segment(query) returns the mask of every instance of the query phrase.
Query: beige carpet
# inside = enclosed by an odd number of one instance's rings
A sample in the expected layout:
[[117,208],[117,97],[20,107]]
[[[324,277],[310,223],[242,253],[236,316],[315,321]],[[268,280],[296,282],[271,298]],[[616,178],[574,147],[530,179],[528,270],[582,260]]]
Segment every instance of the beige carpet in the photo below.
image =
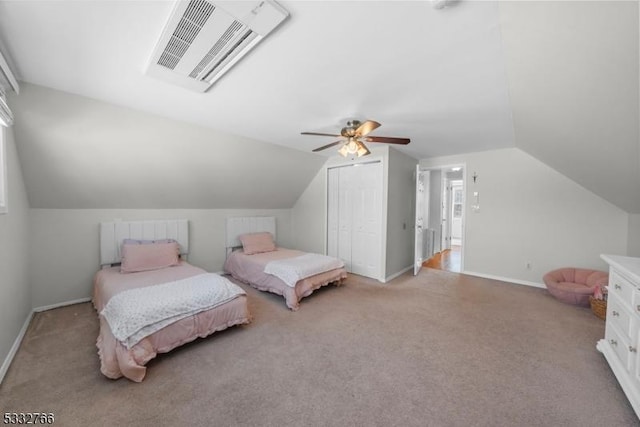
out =
[[0,389],[0,411],[53,411],[58,426],[90,425],[341,426],[353,425],[372,426],[630,426],[639,422],[595,343],[604,335],[604,323],[587,309],[563,305],[542,290],[424,268],[417,278],[406,274],[386,285],[352,275],[342,288],[327,287],[304,299],[298,312],[288,311],[282,298],[246,287],[255,321],[250,325],[231,328],[152,360],[144,383],[105,379],[99,372],[95,344],[98,324],[95,312],[88,302],[37,314]]

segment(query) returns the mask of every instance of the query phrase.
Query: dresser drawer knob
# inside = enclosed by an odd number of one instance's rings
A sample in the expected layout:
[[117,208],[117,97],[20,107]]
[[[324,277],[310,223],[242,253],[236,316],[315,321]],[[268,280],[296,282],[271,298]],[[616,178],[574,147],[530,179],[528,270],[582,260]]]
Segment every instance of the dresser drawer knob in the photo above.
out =
[[613,345],[617,345],[617,341],[613,339],[610,339],[610,344]]
[[629,346],[629,351],[634,353],[637,352],[637,349],[631,346]]
[[615,289],[620,290],[621,288],[622,287],[618,284],[615,284],[614,287]]
[[612,311],[612,315],[617,317],[618,315],[619,317],[620,313],[614,310]]

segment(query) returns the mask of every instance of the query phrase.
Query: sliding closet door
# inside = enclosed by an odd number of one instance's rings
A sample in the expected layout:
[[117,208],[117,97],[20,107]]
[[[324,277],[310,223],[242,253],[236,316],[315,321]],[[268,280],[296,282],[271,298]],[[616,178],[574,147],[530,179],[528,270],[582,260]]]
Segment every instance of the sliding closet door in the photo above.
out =
[[352,184],[354,174],[353,167],[336,168],[339,172],[338,185],[338,243],[338,258],[342,259],[345,263],[346,269],[351,272],[352,271],[352,262],[353,258],[352,249],[353,195],[354,190]]
[[337,167],[328,170],[327,181],[327,254],[342,259],[348,271],[357,274],[381,280],[382,260],[382,212],[383,173],[382,162],[368,164],[361,164],[354,166]]
[[382,265],[382,208],[383,172],[381,163],[373,163],[352,167],[353,176],[350,181],[353,194],[351,198],[352,204],[352,266],[351,270],[353,273],[373,278],[379,279]]

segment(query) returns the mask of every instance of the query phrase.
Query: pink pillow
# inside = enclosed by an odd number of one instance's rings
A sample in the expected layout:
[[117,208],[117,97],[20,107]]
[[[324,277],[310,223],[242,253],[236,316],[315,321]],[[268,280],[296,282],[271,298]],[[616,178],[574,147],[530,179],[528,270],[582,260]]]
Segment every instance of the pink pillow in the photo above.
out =
[[161,269],[179,264],[179,246],[177,242],[172,242],[168,243],[142,244],[123,244],[121,254],[122,254],[121,273],[129,273]]
[[239,236],[239,240],[240,240],[243,246],[243,250],[245,254],[249,255],[253,254],[266,252],[275,251],[276,249],[272,234],[269,232],[261,232],[257,233],[252,233],[246,234]]

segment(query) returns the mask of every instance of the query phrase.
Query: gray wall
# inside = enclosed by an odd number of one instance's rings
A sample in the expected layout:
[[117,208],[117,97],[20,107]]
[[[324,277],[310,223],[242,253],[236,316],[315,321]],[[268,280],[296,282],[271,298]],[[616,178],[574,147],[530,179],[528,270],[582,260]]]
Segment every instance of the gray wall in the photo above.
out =
[[99,240],[98,223],[115,219],[128,220],[161,219],[188,219],[190,223],[190,247],[189,262],[209,271],[222,271],[225,258],[225,221],[226,217],[268,215],[277,217],[277,243],[289,248],[294,244],[291,233],[290,209],[265,210],[193,209],[138,210],[126,209],[31,209],[30,216],[31,231],[30,235],[31,251],[29,262],[33,307],[39,307],[91,296],[93,276],[99,268]]
[[28,223],[28,212],[29,208],[21,170],[16,151],[13,130],[0,127],[4,132],[6,140],[6,147],[8,174],[8,213],[0,216],[0,364],[5,360],[19,332],[31,310],[30,291],[27,269],[33,267],[33,262],[28,253],[29,232]]
[[[542,275],[553,269],[568,266],[591,268],[606,270],[607,266],[600,258],[601,253],[622,254],[627,253],[628,227],[629,217],[627,213],[519,149],[515,148],[422,160],[421,167],[456,164],[465,164],[466,186],[464,261],[465,271],[538,284],[542,284]],[[480,192],[480,210],[476,213],[471,210],[473,191]],[[475,171],[478,177],[475,184],[471,178]],[[526,262],[531,262],[532,269],[526,269]]]
[[640,192],[639,95],[639,3],[635,1],[499,1],[500,27],[513,123],[515,145],[576,182],[628,212],[640,214]]
[[389,277],[413,265],[414,249],[415,209],[415,173],[418,162],[417,160],[389,146],[388,171],[387,221],[386,262],[386,277]]
[[322,156],[261,142],[71,94],[25,83],[19,96],[11,96],[12,105],[16,118],[14,128],[31,208],[94,209],[108,208],[145,209],[274,209],[291,208],[325,160]]
[[297,249],[315,253],[325,254],[326,226],[326,212],[327,208],[326,193],[326,182],[327,170],[324,165],[317,173],[303,193],[302,193],[292,209],[292,216],[293,238]]

